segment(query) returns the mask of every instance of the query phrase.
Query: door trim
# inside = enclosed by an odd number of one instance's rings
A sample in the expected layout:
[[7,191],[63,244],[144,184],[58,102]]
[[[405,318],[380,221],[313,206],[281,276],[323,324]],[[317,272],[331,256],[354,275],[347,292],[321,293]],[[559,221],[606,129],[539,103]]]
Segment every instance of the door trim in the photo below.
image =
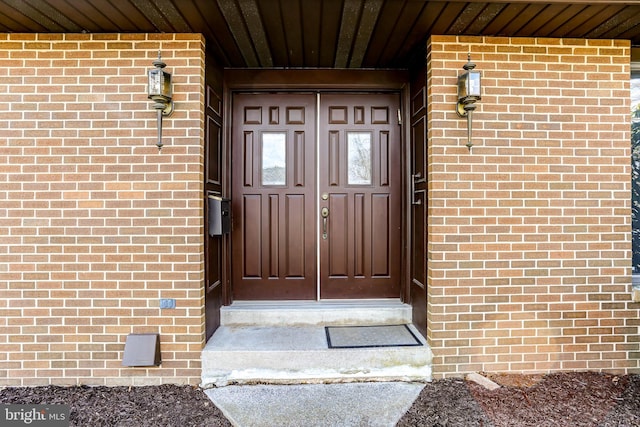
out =
[[406,70],[358,70],[314,69],[292,70],[260,69],[236,69],[230,68],[225,70],[224,78],[225,84],[225,95],[230,94],[227,92],[252,90],[261,91],[270,91],[274,90],[293,91],[318,90],[341,91],[402,90],[408,86],[410,73]]
[[[288,70],[268,69],[236,69],[230,68],[224,70],[223,111],[223,119],[224,123],[222,139],[224,158],[224,185],[223,194],[231,195],[231,172],[230,153],[231,149],[233,94],[237,92],[341,92],[399,92],[402,112],[402,122],[400,131],[401,143],[401,202],[402,206],[401,221],[401,233],[403,237],[401,249],[400,299],[404,302],[409,302],[409,289],[408,249],[411,243],[405,239],[411,237],[409,231],[407,198],[408,168],[407,163],[409,134],[409,117],[408,104],[410,75],[408,70],[373,70],[319,69]],[[233,300],[230,269],[231,239],[226,239],[224,251],[227,266],[222,267],[229,273],[224,284],[224,305],[230,305]]]

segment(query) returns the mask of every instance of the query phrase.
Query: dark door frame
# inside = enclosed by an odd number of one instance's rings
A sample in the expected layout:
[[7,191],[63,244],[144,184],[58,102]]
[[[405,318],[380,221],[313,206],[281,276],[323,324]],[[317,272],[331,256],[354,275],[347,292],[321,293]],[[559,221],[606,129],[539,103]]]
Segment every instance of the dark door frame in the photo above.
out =
[[[409,261],[409,250],[411,246],[410,219],[410,210],[408,194],[410,176],[408,167],[410,158],[409,147],[410,130],[409,121],[409,84],[410,78],[408,70],[372,70],[316,69],[286,70],[274,69],[224,69],[223,104],[223,132],[222,139],[224,158],[222,167],[224,176],[223,195],[231,196],[231,163],[230,152],[232,133],[232,111],[233,93],[238,92],[291,92],[316,91],[347,92],[361,91],[365,92],[386,91],[400,92],[401,98],[401,143],[402,159],[401,164],[402,184],[401,189],[402,211],[402,247],[401,300],[409,303],[410,276]],[[223,293],[223,305],[230,305],[233,300],[231,281],[230,261],[223,267],[226,272]],[[231,239],[227,239],[223,248],[226,260],[231,253]]]

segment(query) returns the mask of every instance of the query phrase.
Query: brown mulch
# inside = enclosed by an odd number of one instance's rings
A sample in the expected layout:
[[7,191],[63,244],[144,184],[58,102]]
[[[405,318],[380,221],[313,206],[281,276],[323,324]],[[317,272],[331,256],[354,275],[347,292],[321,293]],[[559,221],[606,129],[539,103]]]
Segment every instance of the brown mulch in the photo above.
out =
[[[640,375],[617,376],[590,372],[584,373],[557,373],[546,375],[484,375],[503,386],[492,392],[475,383],[459,379],[438,380],[427,384],[405,416],[399,421],[398,426],[496,426],[594,426],[640,426]],[[69,404],[71,411],[71,426],[231,426],[228,421],[199,388],[190,386],[163,385],[139,387],[68,387],[48,386],[28,388],[12,387],[0,389],[0,403]]]
[[398,426],[534,426],[538,427],[553,426],[582,426],[586,427],[605,426],[640,426],[640,375],[617,376],[598,373],[587,372],[583,373],[556,373],[543,376],[507,375],[485,375],[503,387],[491,391],[478,384],[460,379],[446,379],[428,383],[410,409],[400,421]]
[[188,427],[193,426],[231,426],[230,422],[224,417],[220,411],[199,388],[190,386],[161,385],[156,386],[122,387],[93,387],[83,386],[71,387],[45,386],[29,388],[22,387],[0,389],[0,403],[31,404],[70,404],[70,426],[79,426],[157,427],[164,426]]

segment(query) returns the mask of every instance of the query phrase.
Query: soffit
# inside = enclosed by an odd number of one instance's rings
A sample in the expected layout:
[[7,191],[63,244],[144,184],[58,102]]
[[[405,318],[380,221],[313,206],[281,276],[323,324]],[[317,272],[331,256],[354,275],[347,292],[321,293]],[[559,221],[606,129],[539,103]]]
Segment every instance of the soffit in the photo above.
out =
[[640,1],[603,0],[595,1],[575,0],[571,2],[557,0],[535,1],[519,0],[508,2],[401,0],[28,0],[0,0],[0,32],[55,33],[67,32],[108,33],[134,32],[183,33],[203,33],[209,48],[225,67],[403,68],[408,66],[411,57],[431,34],[530,37],[611,38],[628,39],[635,45],[640,45]]

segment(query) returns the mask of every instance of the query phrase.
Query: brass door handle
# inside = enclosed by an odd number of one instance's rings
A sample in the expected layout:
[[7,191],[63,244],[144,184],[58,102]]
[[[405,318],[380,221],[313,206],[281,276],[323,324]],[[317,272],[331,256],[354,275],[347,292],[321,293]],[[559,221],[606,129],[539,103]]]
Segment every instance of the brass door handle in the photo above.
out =
[[322,238],[326,240],[328,236],[327,230],[328,224],[329,209],[327,207],[323,207],[321,210],[321,215],[323,222],[323,231]]

